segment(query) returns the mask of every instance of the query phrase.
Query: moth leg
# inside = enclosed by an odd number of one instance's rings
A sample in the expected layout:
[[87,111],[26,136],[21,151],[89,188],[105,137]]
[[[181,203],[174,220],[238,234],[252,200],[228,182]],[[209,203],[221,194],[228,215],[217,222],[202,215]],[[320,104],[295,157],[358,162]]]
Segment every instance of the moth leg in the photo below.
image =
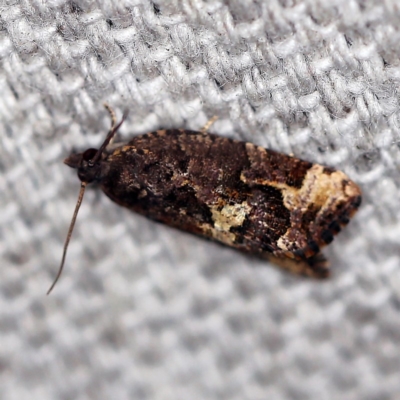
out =
[[325,257],[320,253],[319,253],[311,257],[301,260],[297,260],[287,257],[279,257],[272,255],[265,256],[267,259],[276,265],[289,271],[296,274],[305,275],[313,278],[322,279],[329,277],[330,273],[329,264]]
[[200,132],[204,134],[207,133],[207,132],[212,125],[218,118],[218,116],[213,116],[205,125],[200,131]]

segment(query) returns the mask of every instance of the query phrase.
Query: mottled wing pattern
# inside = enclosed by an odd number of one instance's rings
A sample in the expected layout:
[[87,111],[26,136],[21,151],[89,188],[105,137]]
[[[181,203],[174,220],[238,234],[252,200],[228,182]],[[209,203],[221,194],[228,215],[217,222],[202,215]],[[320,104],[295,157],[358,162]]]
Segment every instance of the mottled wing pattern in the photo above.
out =
[[136,212],[174,227],[213,239],[246,252],[276,258],[275,262],[293,271],[314,275],[326,275],[326,263],[319,253],[320,248],[331,241],[333,237],[355,212],[360,202],[360,190],[344,173],[259,147],[252,144],[203,133],[179,130],[163,130],[136,137],[126,144],[105,155],[103,160],[108,166],[101,180],[102,189],[112,200]]
[[[295,257],[307,258],[317,253],[320,247],[331,242],[335,234],[339,232],[342,226],[346,225],[361,203],[361,192],[358,186],[342,172],[317,164],[312,164],[290,156],[284,155],[247,143],[248,156],[250,161],[250,168],[242,173],[242,180],[250,186],[258,185],[279,190],[282,196],[282,208],[288,212],[290,221],[288,229],[277,241],[278,252],[281,251],[291,257],[293,252]],[[273,177],[266,172],[271,166],[276,164]],[[277,214],[281,213],[280,209]]]

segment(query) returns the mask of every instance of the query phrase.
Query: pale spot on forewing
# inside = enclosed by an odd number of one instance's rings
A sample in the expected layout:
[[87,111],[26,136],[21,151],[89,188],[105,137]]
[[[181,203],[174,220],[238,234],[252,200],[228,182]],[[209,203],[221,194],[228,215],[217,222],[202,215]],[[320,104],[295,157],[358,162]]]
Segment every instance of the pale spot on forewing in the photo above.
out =
[[[307,244],[306,239],[295,227],[300,225],[302,217],[309,208],[319,209],[316,216],[316,220],[328,210],[335,214],[338,204],[350,202],[352,198],[361,195],[361,191],[355,183],[351,181],[347,175],[340,171],[335,171],[330,173],[324,172],[325,167],[315,163],[307,172],[302,184],[301,188],[298,189],[281,182],[259,179],[250,182],[277,188],[281,191],[284,205],[291,213],[291,226],[283,236],[278,240],[277,244],[280,249],[284,251],[289,251],[293,244],[292,236],[296,236],[296,247],[301,248]],[[244,183],[249,183],[243,173],[240,178]]]
[[215,228],[220,231],[229,231],[231,227],[237,227],[242,225],[251,208],[246,202],[239,203],[241,204],[226,205],[220,210],[215,206],[210,208],[211,210]]
[[[280,190],[282,194],[285,207],[291,211],[296,210],[306,211],[309,205],[325,209],[333,204],[347,199],[354,196],[360,195],[360,191],[357,185],[352,182],[342,171],[335,171],[329,174],[323,172],[325,167],[315,163],[307,172],[300,190],[281,182],[260,179],[254,180],[250,183],[255,183],[276,188]],[[241,174],[241,180],[246,183],[249,183],[244,174]],[[343,188],[343,181],[349,182],[344,192]]]
[[232,245],[235,243],[236,235],[230,231],[230,228],[242,226],[242,225],[251,209],[251,207],[245,202],[239,203],[241,204],[226,205],[221,208],[217,206],[210,207],[212,214],[212,218],[214,222],[214,226],[213,227],[208,224],[204,224],[202,228],[205,235],[228,245]]

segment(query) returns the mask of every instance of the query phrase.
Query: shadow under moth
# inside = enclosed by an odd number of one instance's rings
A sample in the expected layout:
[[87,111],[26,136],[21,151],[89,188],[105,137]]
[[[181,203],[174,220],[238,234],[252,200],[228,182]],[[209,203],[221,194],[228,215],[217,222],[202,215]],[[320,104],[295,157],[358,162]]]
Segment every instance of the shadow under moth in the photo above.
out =
[[68,245],[87,183],[97,182],[108,197],[118,204],[158,222],[220,242],[233,248],[265,258],[293,272],[323,279],[329,275],[329,264],[320,252],[321,248],[332,241],[334,236],[347,224],[361,203],[361,190],[344,172],[260,147],[253,144],[207,133],[180,129],[160,130],[135,137],[126,144],[114,144],[110,143],[126,116],[117,124],[114,112],[106,105],[112,120],[112,125],[105,140],[99,149],[89,149],[82,153],[70,155],[64,162],[69,166],[76,169],[81,183],[81,189],[67,237],[59,271],[48,293],[53,289],[62,272]]

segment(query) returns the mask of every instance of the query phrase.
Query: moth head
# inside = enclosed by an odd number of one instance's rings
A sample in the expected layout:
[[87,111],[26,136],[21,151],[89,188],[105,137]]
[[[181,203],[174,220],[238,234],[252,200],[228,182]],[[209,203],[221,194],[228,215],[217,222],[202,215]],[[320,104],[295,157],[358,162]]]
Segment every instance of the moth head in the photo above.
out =
[[50,294],[62,273],[68,246],[73,230],[79,209],[82,202],[85,190],[87,184],[92,182],[99,178],[101,170],[101,164],[102,156],[106,148],[126,118],[128,112],[125,112],[120,122],[117,125],[114,111],[105,103],[105,108],[109,111],[111,118],[111,127],[103,143],[98,150],[91,148],[82,153],[72,155],[65,159],[64,163],[69,166],[78,170],[78,176],[81,181],[81,186],[74,213],[71,221],[64,247],[61,263],[56,277],[47,293]]
[[85,152],[71,155],[64,160],[65,164],[72,168],[77,169],[79,179],[83,182],[90,183],[94,181],[99,178],[101,167],[101,155],[99,161],[94,161],[99,149],[89,148]]

